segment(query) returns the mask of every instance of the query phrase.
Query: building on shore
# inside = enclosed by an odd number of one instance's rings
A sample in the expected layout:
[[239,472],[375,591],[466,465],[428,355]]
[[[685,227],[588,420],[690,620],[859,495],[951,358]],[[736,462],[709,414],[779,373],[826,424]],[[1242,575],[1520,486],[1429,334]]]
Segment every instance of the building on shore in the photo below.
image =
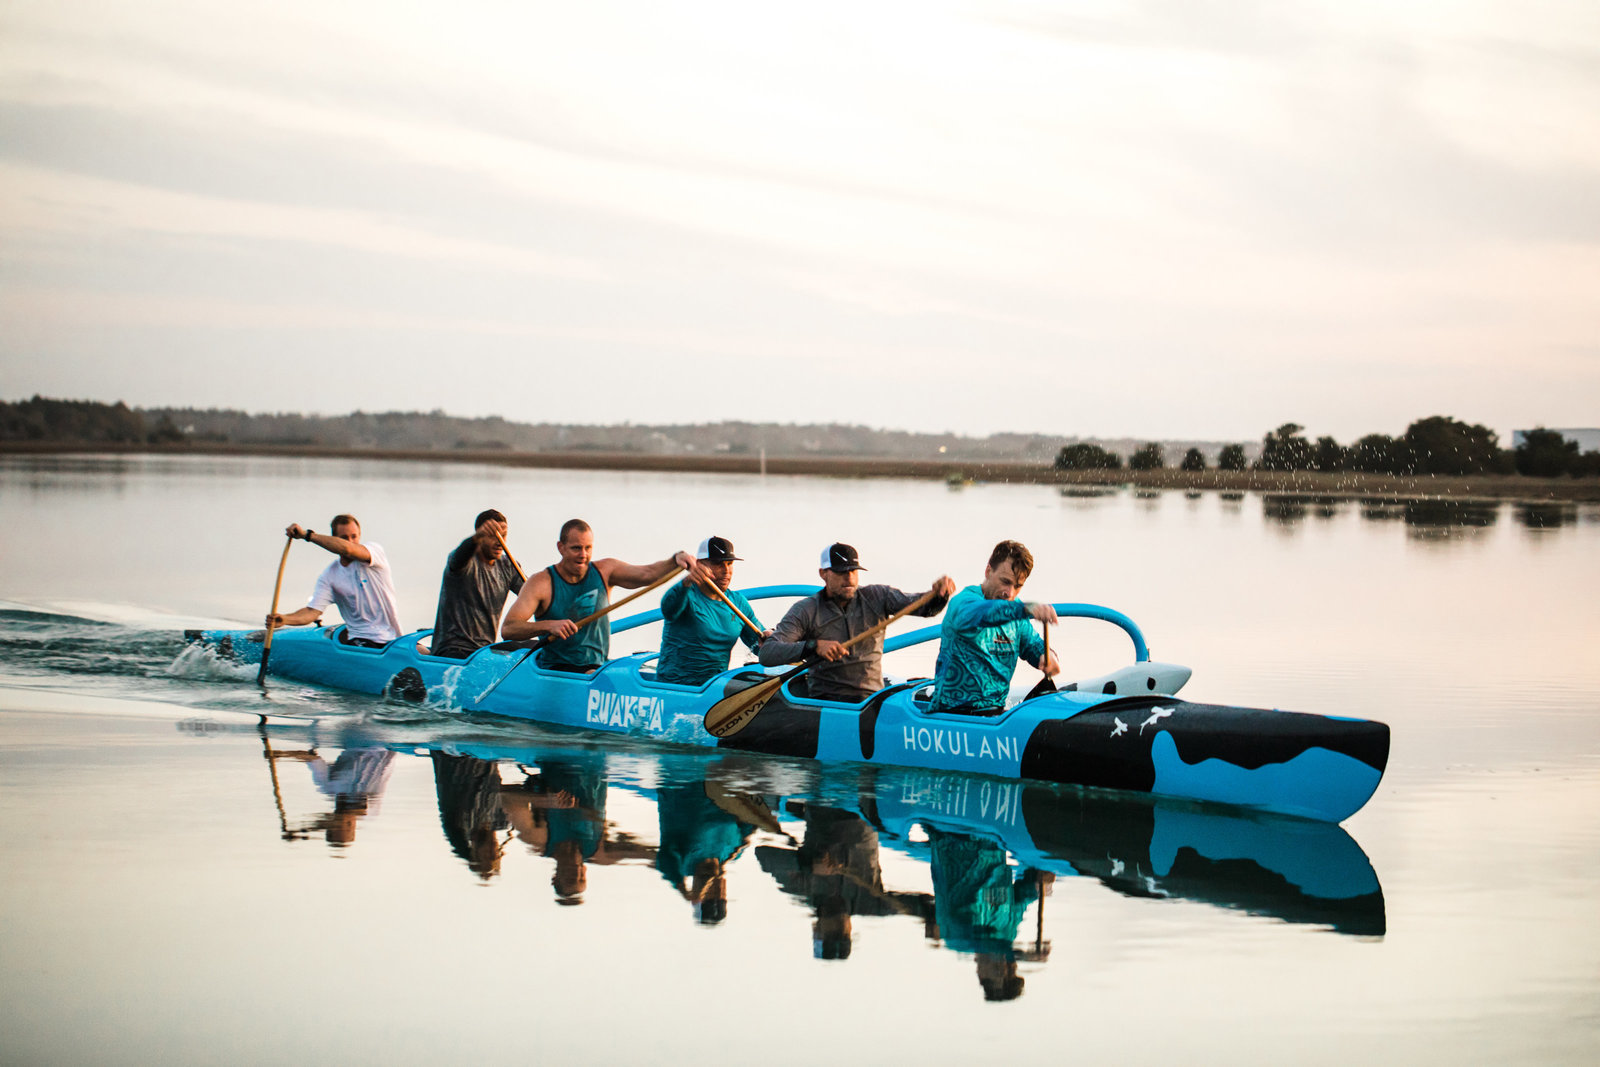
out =
[[[1580,452],[1600,451],[1600,428],[1569,428],[1547,427],[1545,429],[1558,433],[1567,441],[1574,441],[1578,443]],[[1512,448],[1520,448],[1529,430],[1513,430],[1512,435]]]

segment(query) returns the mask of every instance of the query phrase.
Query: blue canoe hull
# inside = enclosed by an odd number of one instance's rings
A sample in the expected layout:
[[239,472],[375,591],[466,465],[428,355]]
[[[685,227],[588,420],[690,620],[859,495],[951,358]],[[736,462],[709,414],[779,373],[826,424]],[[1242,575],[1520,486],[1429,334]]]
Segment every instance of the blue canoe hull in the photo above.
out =
[[[279,631],[272,642],[270,675],[373,695],[389,694],[462,710],[576,729],[785,756],[964,772],[1128,791],[1249,808],[1339,823],[1362,807],[1376,790],[1388,760],[1389,728],[1369,720],[1192,703],[1171,697],[1057,691],[1035,698],[992,718],[929,713],[926,681],[890,687],[860,705],[811,700],[786,686],[742,732],[719,740],[703,728],[704,715],[718,700],[768,677],[752,668],[729,670],[699,688],[656,682],[649,653],[620,657],[588,675],[545,670],[523,651],[484,648],[462,662],[418,654],[419,631],[378,650],[343,645],[335,628]],[[192,631],[188,635],[243,663],[261,661],[260,631]]]

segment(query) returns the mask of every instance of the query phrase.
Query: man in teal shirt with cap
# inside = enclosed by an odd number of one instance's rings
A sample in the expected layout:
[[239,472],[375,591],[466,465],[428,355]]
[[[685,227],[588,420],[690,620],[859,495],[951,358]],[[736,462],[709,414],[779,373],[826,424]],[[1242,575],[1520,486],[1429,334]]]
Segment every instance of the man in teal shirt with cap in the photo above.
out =
[[729,539],[711,535],[700,544],[696,557],[707,582],[714,583],[721,597],[691,576],[663,595],[660,608],[665,623],[656,674],[659,681],[698,686],[728,668],[731,649],[741,639],[753,651],[772,631],[752,628],[745,620],[757,627],[761,625],[748,601],[741,594],[730,589],[734,562],[739,560]]

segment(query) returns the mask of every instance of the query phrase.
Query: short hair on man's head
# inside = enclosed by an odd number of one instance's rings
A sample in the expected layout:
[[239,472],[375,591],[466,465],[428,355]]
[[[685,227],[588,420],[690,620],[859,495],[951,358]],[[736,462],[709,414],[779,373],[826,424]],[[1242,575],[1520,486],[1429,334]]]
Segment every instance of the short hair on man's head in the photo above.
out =
[[1003,562],[1011,561],[1013,575],[1020,580],[1025,579],[1030,574],[1034,564],[1034,560],[1030,552],[1022,543],[1012,540],[1003,540],[994,547],[988,563],[989,569],[997,569]]
[[488,521],[494,521],[502,523],[506,523],[507,521],[504,515],[496,509],[491,508],[479,513],[474,520],[472,528],[476,529]]
[[564,544],[569,534],[574,531],[583,532],[591,532],[591,526],[583,520],[574,518],[566,521],[561,527],[558,542]]
[[361,524],[353,515],[341,513],[333,517],[330,523],[330,533],[336,536],[338,527],[348,524],[356,526],[359,531]]

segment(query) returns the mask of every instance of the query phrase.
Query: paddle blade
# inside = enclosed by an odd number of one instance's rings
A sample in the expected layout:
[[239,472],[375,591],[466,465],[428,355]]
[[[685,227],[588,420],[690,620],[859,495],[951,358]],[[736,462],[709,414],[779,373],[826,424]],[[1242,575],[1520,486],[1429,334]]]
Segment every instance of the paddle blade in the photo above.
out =
[[1045,675],[1026,695],[1023,700],[1028,700],[1057,691],[1057,686],[1053,678]]
[[707,779],[704,783],[704,793],[718,808],[742,822],[768,832],[782,835],[786,833],[763,799],[757,796],[731,792],[719,783]]
[[268,642],[263,649],[257,680],[257,685],[264,685],[268,670],[268,662],[270,654],[270,642]]
[[705,729],[714,736],[720,738],[729,737],[743,730],[777,693],[785,680],[785,676],[779,676],[758,683],[748,688],[725,697],[709,709],[704,720]]

